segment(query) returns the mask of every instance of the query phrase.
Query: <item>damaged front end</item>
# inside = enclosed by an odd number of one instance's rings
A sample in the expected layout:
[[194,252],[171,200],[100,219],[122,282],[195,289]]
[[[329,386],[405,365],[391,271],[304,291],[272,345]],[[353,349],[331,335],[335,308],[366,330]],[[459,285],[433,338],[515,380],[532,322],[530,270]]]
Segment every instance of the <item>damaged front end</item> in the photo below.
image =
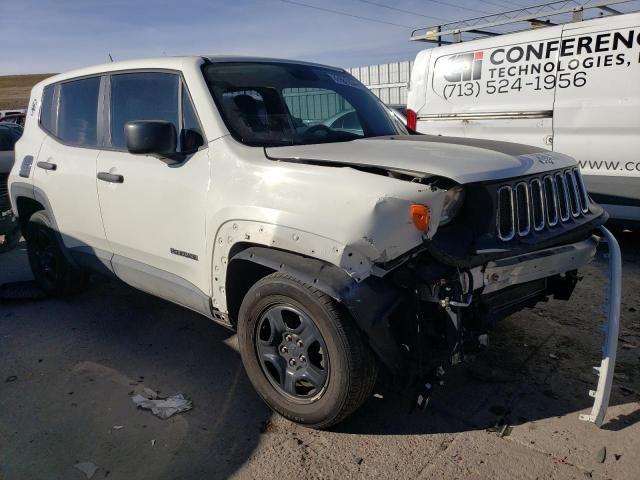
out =
[[[442,228],[419,249],[392,263],[379,265],[383,277],[364,282],[372,286],[381,279],[388,287],[369,288],[371,303],[361,296],[364,285],[344,297],[345,302],[368,335],[373,348],[388,366],[399,373],[410,371],[417,391],[416,407],[424,408],[428,403],[433,386],[439,382],[445,365],[457,365],[488,346],[488,332],[491,324],[525,308],[530,308],[550,298],[568,300],[579,280],[578,271],[593,259],[600,240],[608,242],[610,263],[609,304],[603,361],[597,370],[600,376],[597,389],[588,393],[596,399],[592,412],[579,418],[601,425],[608,406],[616,354],[620,296],[620,253],[615,239],[602,225],[607,219],[606,213],[576,189],[573,197],[558,198],[561,192],[555,191],[545,198],[544,178],[516,179],[509,187],[511,198],[501,198],[500,191],[505,191],[505,183],[464,186],[469,200],[454,222]],[[363,311],[363,304],[384,305],[374,314]],[[531,200],[537,191],[542,196],[537,205]],[[553,201],[555,196],[554,211],[547,208],[547,202]],[[517,196],[526,192],[526,204]],[[531,223],[524,228],[525,218]],[[566,172],[559,172],[562,180]]]

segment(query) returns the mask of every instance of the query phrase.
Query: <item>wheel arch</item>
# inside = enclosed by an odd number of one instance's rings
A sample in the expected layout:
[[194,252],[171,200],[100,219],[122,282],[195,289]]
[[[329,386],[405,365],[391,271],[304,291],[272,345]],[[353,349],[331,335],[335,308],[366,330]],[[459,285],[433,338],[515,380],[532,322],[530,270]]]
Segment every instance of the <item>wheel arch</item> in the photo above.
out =
[[346,308],[354,319],[357,325],[366,334],[370,346],[384,364],[393,369],[401,368],[402,354],[391,333],[390,316],[404,299],[401,291],[382,278],[372,277],[358,283],[344,270],[330,263],[293,252],[244,242],[236,245],[230,250],[229,265],[226,272],[226,297],[230,321],[236,327],[241,303],[249,289],[259,280],[274,272],[288,273],[305,283],[311,285],[331,297]]
[[17,196],[16,199],[16,209],[18,213],[18,221],[21,228],[24,233],[28,221],[31,216],[38,211],[46,210],[45,206],[33,198],[28,196]]
[[65,258],[73,265],[78,267],[64,243],[62,234],[59,229],[53,210],[46,194],[44,191],[30,184],[22,182],[14,182],[10,187],[12,206],[17,213],[19,224],[24,235],[27,230],[27,225],[31,216],[38,211],[45,211],[57,236],[63,251]]

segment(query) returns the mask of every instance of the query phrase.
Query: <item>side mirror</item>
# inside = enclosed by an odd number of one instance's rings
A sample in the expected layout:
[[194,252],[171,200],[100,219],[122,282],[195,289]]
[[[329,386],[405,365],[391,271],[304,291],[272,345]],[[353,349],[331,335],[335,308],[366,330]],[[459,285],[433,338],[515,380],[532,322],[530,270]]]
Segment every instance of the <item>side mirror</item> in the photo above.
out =
[[170,158],[176,155],[177,135],[176,129],[173,123],[165,121],[153,120],[144,120],[127,122],[125,126],[125,137],[127,150],[133,154],[148,154]]

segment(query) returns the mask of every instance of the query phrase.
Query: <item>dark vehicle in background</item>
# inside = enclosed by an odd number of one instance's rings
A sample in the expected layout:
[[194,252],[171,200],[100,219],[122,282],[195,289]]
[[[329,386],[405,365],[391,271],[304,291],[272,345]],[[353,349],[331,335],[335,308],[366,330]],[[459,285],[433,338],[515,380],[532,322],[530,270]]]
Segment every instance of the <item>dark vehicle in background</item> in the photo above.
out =
[[12,123],[0,124],[0,254],[9,250],[15,247],[21,236],[19,227],[11,210],[8,188],[8,179],[9,173],[14,163],[14,150],[15,144],[22,134],[22,127]]
[[0,117],[0,123],[8,123],[15,124],[19,125],[23,127],[25,122],[26,115],[23,113],[13,113]]

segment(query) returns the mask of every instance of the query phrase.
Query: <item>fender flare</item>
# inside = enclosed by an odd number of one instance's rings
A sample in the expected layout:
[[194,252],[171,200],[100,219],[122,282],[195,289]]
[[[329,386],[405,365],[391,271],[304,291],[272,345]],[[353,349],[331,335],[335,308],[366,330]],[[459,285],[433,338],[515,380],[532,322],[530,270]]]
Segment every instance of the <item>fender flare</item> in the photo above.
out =
[[[74,266],[78,267],[77,263],[64,244],[63,237],[58,226],[52,207],[45,192],[41,189],[29,183],[23,182],[13,182],[10,187],[10,196],[13,208],[17,214],[18,210],[17,200],[22,197],[31,199],[43,206],[43,210],[47,213],[52,224],[53,229],[62,247],[61,249],[66,259]],[[29,218],[21,218],[17,215],[20,224],[28,222]]]
[[254,263],[273,271],[288,273],[328,295],[345,306],[355,320],[357,325],[366,334],[370,346],[387,368],[394,370],[402,369],[403,355],[391,332],[390,315],[403,300],[402,291],[383,278],[369,277],[358,284],[346,271],[336,266],[317,259],[286,251],[266,247],[254,246],[242,250],[231,258],[230,262],[243,261]]

